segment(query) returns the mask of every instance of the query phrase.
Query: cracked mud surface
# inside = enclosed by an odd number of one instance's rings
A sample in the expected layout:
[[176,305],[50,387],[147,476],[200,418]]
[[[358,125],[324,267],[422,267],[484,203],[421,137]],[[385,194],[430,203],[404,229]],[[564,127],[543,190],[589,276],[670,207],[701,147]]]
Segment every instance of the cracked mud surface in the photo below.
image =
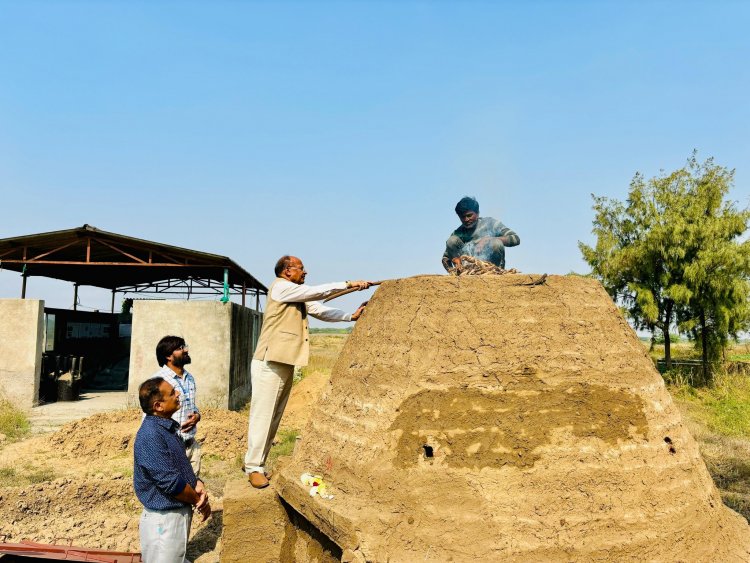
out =
[[546,285],[522,286],[528,275],[475,277],[422,276],[382,283],[343,349],[293,459],[282,473],[293,484],[305,470],[320,473],[332,484],[333,500],[312,499],[296,509],[331,532],[332,538],[367,559],[404,561],[551,560],[588,560],[597,559],[750,561],[750,530],[746,521],[723,506],[694,442],[640,342],[597,282],[579,277],[549,276]]

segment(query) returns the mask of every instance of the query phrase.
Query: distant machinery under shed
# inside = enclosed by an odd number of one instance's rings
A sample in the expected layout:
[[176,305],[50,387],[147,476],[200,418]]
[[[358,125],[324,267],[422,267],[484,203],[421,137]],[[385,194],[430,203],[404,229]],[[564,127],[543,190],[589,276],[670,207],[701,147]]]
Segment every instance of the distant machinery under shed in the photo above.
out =
[[[17,396],[23,404],[54,401],[60,396],[58,389],[69,379],[76,387],[137,391],[130,388],[158,369],[152,352],[159,338],[167,334],[182,335],[190,344],[194,362],[190,370],[205,379],[203,389],[213,402],[234,408],[241,405],[249,392],[249,365],[261,326],[260,297],[267,294],[267,287],[228,257],[168,245],[104,231],[88,225],[79,228],[0,239],[0,269],[19,272],[21,276],[21,299],[0,299],[0,381],[8,394]],[[71,310],[46,308],[43,301],[25,299],[29,277],[47,277],[74,283]],[[78,311],[78,290],[79,286],[92,286],[112,291],[111,312]],[[129,307],[120,314],[115,313],[116,293],[145,297],[135,301],[132,316]],[[254,300],[254,310],[245,306],[248,297]],[[231,296],[240,297],[241,306],[230,301]]]

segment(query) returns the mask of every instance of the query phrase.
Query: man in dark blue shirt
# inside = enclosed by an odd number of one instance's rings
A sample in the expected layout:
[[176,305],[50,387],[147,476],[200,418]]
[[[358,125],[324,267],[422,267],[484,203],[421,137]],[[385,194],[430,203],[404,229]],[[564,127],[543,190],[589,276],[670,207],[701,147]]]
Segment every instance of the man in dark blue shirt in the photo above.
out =
[[145,381],[139,388],[139,401],[142,409],[146,415],[136,436],[134,447],[134,486],[137,497],[144,506],[139,526],[142,556],[145,563],[182,563],[185,559],[186,546],[192,518],[192,506],[196,507],[205,520],[212,513],[202,481],[197,479],[186,456],[184,446],[177,433],[179,426],[171,417],[180,408],[179,395],[175,388],[163,378],[157,377]]

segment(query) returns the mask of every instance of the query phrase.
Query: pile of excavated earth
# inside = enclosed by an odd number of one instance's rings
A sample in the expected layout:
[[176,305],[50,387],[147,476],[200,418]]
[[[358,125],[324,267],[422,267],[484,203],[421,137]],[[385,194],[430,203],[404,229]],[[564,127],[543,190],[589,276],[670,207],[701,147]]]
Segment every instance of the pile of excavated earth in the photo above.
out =
[[[723,505],[695,444],[644,348],[601,286],[595,280],[571,276],[550,276],[537,285],[538,276],[506,275],[465,277],[423,276],[382,283],[343,349],[321,399],[314,408],[295,455],[272,482],[289,517],[306,522],[306,553],[287,537],[283,542],[298,560],[395,561],[591,560],[750,561],[750,529],[746,520]],[[299,477],[305,472],[319,474],[328,483],[333,499],[311,496]],[[253,537],[252,523],[229,515],[226,496],[225,521],[231,520],[237,534]],[[242,554],[225,553],[227,560],[255,559],[251,544],[244,544]],[[311,550],[311,536],[319,538],[318,551]]]
[[[74,544],[78,546],[119,551],[139,551],[138,522],[142,508],[134,494],[132,486],[132,446],[141,418],[140,410],[122,410],[97,415],[65,425],[57,432],[36,437],[3,447],[0,471],[4,483],[12,483],[12,475],[17,474],[20,480],[36,480],[40,482],[0,488],[0,541],[13,542],[28,540],[44,543]],[[247,428],[247,415],[223,410],[204,409],[197,438],[204,439],[203,456],[214,464],[228,464],[239,474],[238,460],[244,452]],[[211,474],[204,477],[213,499],[215,517],[204,523],[194,520],[189,553],[191,560],[208,553],[204,560],[217,561],[219,555],[213,551],[221,532],[221,498],[223,487],[211,490]]]

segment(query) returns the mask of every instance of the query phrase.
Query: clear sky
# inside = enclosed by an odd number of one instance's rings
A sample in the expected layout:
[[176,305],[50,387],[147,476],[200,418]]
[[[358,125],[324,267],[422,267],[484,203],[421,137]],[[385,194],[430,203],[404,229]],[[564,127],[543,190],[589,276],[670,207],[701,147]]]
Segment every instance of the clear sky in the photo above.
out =
[[[446,237],[459,225],[452,208],[464,194],[478,197],[482,214],[499,218],[519,234],[522,245],[507,250],[508,266],[530,273],[587,272],[576,242],[591,242],[591,193],[623,199],[636,170],[650,176],[682,166],[692,150],[738,171],[732,198],[745,207],[750,200],[750,2],[401,1],[299,2],[70,1],[0,0],[0,238],[76,227],[87,223],[109,231],[228,256],[267,284],[276,258],[288,252],[304,259],[310,284],[357,278],[378,279],[443,272],[440,261]],[[46,299],[49,306],[69,307],[73,298],[70,284],[30,278],[27,296]],[[109,309],[109,292],[82,287],[81,306]],[[0,297],[20,296],[20,274],[0,270]],[[341,299],[342,308],[353,308],[359,297]]]

